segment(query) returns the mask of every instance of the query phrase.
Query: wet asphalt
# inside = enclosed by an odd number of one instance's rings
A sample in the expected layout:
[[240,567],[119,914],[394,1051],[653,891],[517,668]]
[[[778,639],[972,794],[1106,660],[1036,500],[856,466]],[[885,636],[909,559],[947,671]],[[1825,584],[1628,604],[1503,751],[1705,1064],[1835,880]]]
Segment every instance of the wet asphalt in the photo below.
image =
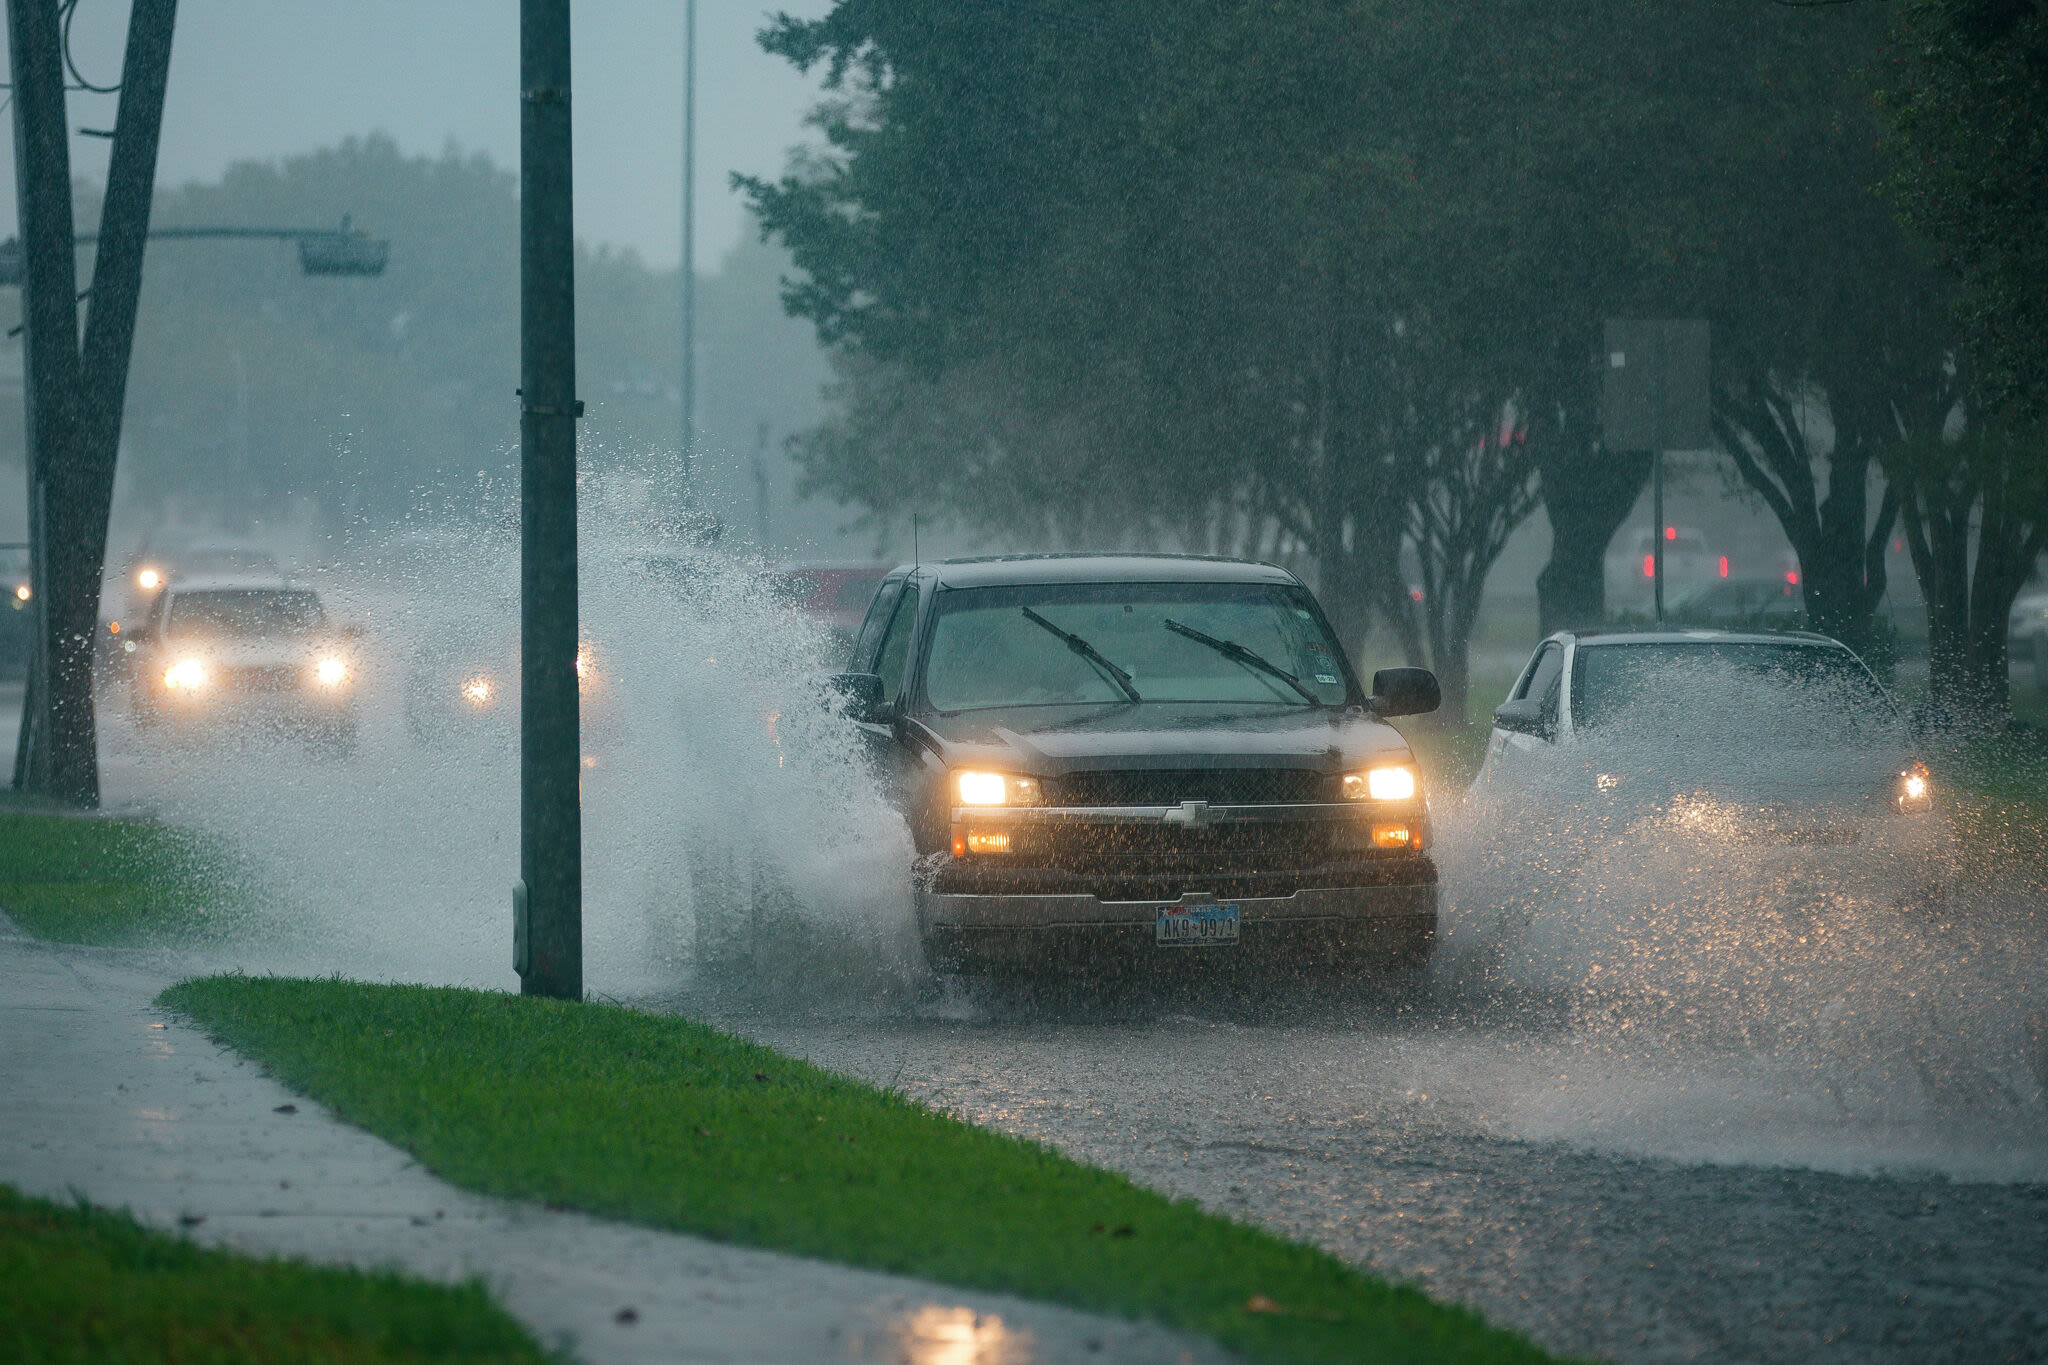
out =
[[[1569,1075],[1590,1060],[1569,1038],[1461,1023],[1387,1017],[1266,1026],[1197,1012],[1146,1019],[1088,1023],[1014,1019],[732,1020],[770,1044],[909,1093],[969,1120],[1036,1139],[1202,1205],[1315,1243],[1344,1258],[1467,1304],[1561,1352],[1620,1361],[2032,1361],[2048,1358],[2048,1184],[2040,1179],[2040,1113],[1997,1115],[1975,1136],[1952,1144],[1938,1124],[1836,1114],[1803,1102],[1794,1078],[1731,1057],[1661,1066],[1648,1058],[1604,1059],[1586,1092]],[[1631,1095],[1654,1096],[1602,1129],[1559,1119]],[[2026,1178],[1980,1178],[2008,1157]],[[1829,1170],[1840,1164],[1895,1163],[1900,1170]]]

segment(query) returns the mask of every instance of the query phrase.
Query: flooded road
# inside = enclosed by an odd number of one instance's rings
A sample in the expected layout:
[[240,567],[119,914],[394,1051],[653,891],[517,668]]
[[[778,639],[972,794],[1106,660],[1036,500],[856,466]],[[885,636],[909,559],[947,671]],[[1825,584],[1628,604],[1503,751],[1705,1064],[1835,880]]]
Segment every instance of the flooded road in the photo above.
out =
[[[1602,1071],[1568,1038],[1460,1024],[1361,1018],[1266,1026],[1189,1013],[1142,1022],[729,1021],[775,1046],[918,1097],[962,1117],[1044,1143],[1470,1305],[1560,1351],[1627,1361],[2028,1361],[2048,1356],[2048,1194],[2038,1113],[1961,1125],[1864,1123],[1800,1093],[1797,1079],[1738,1058],[1612,1062]],[[1659,1144],[1692,1149],[1688,1159],[1644,1154]],[[1824,1167],[1889,1166],[1877,1175]]]

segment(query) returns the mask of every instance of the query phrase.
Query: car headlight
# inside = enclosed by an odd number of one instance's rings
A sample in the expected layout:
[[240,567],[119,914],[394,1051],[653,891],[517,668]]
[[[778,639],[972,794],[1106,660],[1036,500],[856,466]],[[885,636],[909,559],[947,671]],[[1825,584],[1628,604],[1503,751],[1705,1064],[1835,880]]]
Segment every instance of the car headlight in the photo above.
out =
[[324,657],[316,663],[314,673],[316,681],[322,686],[332,688],[339,687],[348,681],[350,673],[346,660],[336,657]]
[[1342,780],[1342,794],[1345,800],[1401,801],[1413,799],[1420,788],[1416,772],[1412,765],[1400,764],[1376,767],[1361,773],[1346,773]]
[[173,663],[164,674],[165,687],[175,690],[193,691],[204,687],[208,679],[205,667],[198,659],[188,658]]
[[956,770],[952,776],[954,791],[959,804],[964,806],[1037,805],[1042,801],[1040,782],[1035,778],[994,772],[973,770]]
[[466,702],[475,707],[484,707],[490,703],[494,694],[494,688],[490,678],[483,675],[477,675],[464,680],[460,687],[460,694]]
[[1916,761],[1900,773],[1896,786],[1895,800],[1899,811],[1913,813],[1930,811],[1933,801],[1931,777],[1924,763]]

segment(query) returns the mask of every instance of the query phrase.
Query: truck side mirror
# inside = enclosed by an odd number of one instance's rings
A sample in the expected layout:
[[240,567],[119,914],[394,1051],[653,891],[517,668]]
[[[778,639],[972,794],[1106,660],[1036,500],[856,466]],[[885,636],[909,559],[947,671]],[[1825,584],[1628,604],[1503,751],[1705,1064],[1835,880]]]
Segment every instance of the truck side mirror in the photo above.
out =
[[1378,670],[1373,676],[1370,709],[1383,718],[1435,712],[1441,704],[1441,693],[1438,680],[1430,670],[1416,667],[1396,667]]
[[857,722],[876,723],[889,719],[885,702],[883,681],[877,674],[856,672],[832,675],[827,682],[828,694],[837,700],[839,708],[846,717]]
[[1505,702],[1494,710],[1494,724],[1501,729],[1549,741],[1554,737],[1554,722],[1539,699],[1525,698]]

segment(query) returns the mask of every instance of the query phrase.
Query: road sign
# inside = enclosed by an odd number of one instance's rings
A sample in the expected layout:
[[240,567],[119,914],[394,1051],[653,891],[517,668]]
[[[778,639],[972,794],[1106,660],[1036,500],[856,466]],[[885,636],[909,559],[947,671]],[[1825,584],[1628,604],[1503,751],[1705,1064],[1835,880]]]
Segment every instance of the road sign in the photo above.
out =
[[1692,450],[1710,447],[1710,328],[1704,319],[1608,319],[1604,326],[1601,415],[1604,445],[1611,450]]

